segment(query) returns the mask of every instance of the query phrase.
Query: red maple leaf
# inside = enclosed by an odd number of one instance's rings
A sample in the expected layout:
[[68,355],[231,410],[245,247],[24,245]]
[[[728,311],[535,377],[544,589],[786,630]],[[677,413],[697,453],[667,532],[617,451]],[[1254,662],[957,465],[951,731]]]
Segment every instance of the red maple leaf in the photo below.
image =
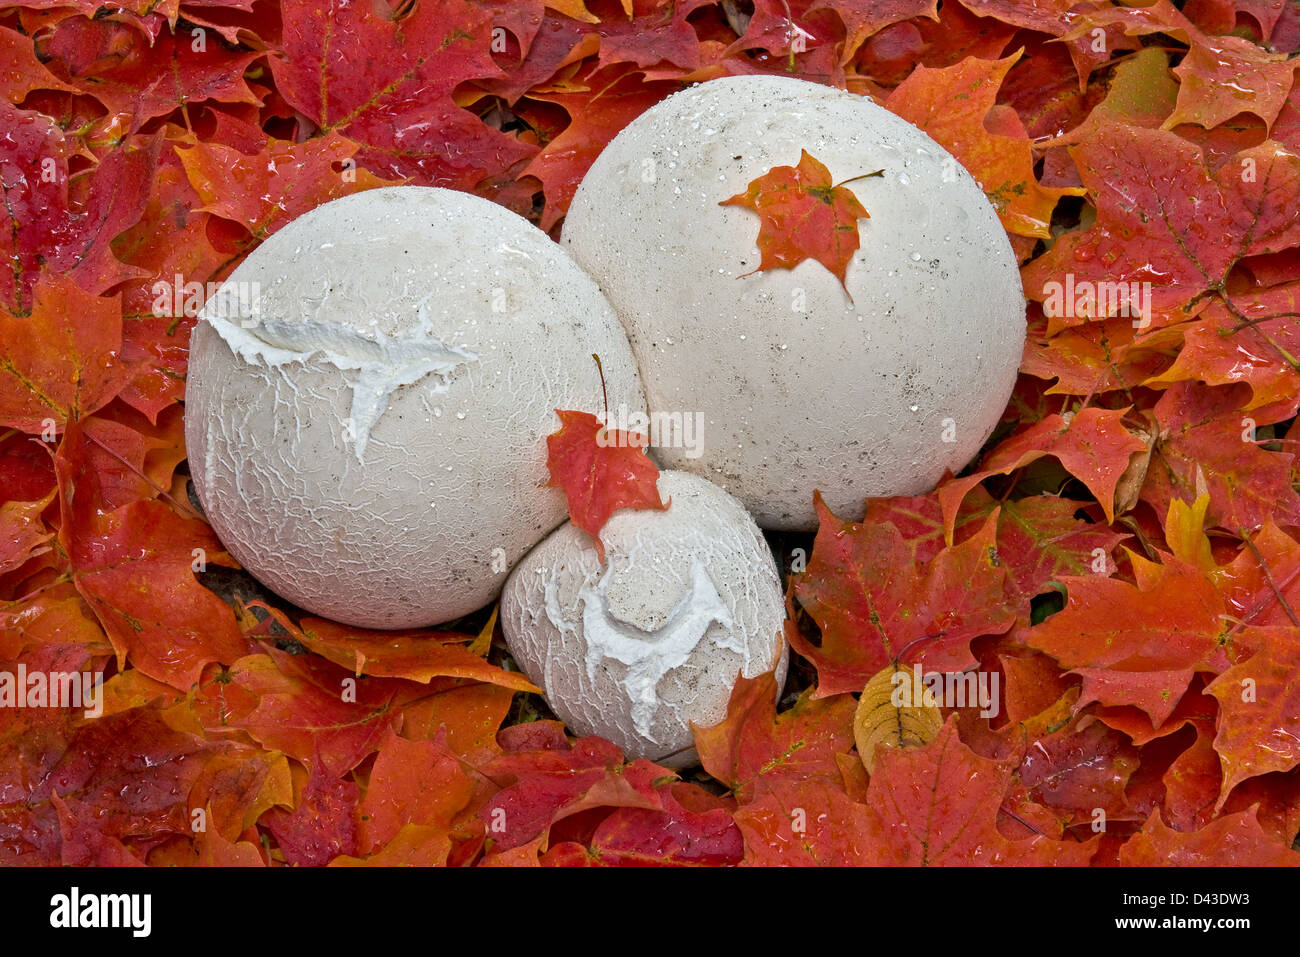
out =
[[725,720],[709,728],[695,727],[695,740],[702,764],[714,778],[729,785],[737,799],[746,802],[769,791],[775,781],[792,780],[803,782],[825,780],[839,785],[842,779],[836,755],[846,755],[853,745],[853,718],[856,702],[846,694],[818,700],[805,692],[791,709],[778,715],[776,704],[778,690],[773,672],[753,678],[740,678],[732,692]]
[[598,535],[611,514],[622,508],[666,509],[670,503],[662,501],[657,489],[658,469],[645,453],[646,439],[638,434],[608,429],[591,413],[556,410],[562,424],[561,429],[547,437],[550,486],[564,490],[573,524],[592,535],[602,562],[605,551]]
[[821,629],[821,646],[815,646],[789,624],[786,629],[795,650],[818,666],[818,695],[860,690],[868,679],[895,659],[905,658],[908,664],[924,661],[926,668],[960,671],[975,663],[968,644],[979,635],[999,634],[1010,628],[1016,618],[1005,599],[1006,570],[998,557],[995,539],[997,516],[992,512],[976,535],[923,563],[917,560],[916,550],[892,524],[844,522],[832,514],[818,495],[814,498],[820,524],[807,571],[794,580],[794,596]]

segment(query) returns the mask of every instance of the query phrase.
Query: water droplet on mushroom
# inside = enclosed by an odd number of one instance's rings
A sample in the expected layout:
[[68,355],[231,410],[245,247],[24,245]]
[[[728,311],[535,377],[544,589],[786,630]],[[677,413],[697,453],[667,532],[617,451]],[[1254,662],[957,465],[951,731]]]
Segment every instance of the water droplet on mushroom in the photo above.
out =
[[910,254],[910,259],[915,262],[920,261],[921,256],[918,252],[914,252]]

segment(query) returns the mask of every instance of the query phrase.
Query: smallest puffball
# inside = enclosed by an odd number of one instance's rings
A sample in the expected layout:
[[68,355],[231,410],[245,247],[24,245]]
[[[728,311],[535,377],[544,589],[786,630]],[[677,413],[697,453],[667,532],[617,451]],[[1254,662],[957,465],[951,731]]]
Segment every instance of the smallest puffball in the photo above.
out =
[[751,678],[775,668],[780,685],[788,662],[782,630],[785,613],[779,577],[771,552],[755,523],[738,501],[709,481],[683,472],[665,471],[656,485],[663,500],[671,500],[668,510],[624,510],[614,514],[600,533],[607,557],[603,567],[590,536],[570,524],[563,525],[529,553],[512,572],[502,595],[501,610],[505,640],[517,663],[544,692],[549,705],[574,733],[599,735],[617,744],[629,758],[646,758],[676,768],[696,761],[691,723],[707,727],[722,721],[738,673]]

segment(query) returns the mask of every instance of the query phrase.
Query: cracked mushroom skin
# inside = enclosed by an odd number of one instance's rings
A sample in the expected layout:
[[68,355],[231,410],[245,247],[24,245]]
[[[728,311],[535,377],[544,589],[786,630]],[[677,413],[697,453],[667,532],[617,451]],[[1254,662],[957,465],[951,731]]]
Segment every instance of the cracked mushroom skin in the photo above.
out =
[[[585,175],[565,220],[561,243],[600,286],[626,326],[644,380],[650,412],[696,411],[702,415],[703,454],[692,458],[679,449],[656,449],[659,464],[707,477],[738,497],[763,528],[806,531],[817,527],[811,491],[818,488],[835,514],[860,520],[867,497],[922,494],[973,458],[996,425],[1014,386],[1025,337],[1025,303],[1016,260],[996,212],[970,174],[929,136],[866,98],[792,77],[750,76],[711,80],[675,94],[643,113],[614,138]],[[870,214],[856,222],[862,244],[847,267],[846,290],[834,274],[814,259],[757,273],[760,218],[749,208],[719,205],[776,167],[797,165],[803,149],[829,168],[835,184],[883,169],[883,174],[845,184]]]
[[563,492],[547,487],[546,436],[560,427],[554,409],[601,410],[602,383],[591,353],[600,354],[611,404],[645,409],[638,373],[624,331],[594,284],[548,236],[516,214],[479,197],[436,188],[396,187],[361,192],[320,206],[269,237],[237,268],[203,311],[192,335],[186,402],[186,438],[192,478],[208,520],[229,552],[268,588],[310,612],[351,625],[389,629],[431,625],[469,613],[495,599],[513,563],[568,516]]
[[556,530],[526,556],[512,572],[501,598],[501,619],[506,642],[515,661],[543,691],[550,707],[574,733],[599,735],[617,744],[629,758],[645,758],[675,768],[696,762],[691,723],[707,727],[722,721],[738,673],[751,678],[776,668],[778,686],[783,682],[789,657],[783,635],[785,609],[779,577],[771,551],[755,523],[735,499],[707,480],[681,471],[665,471],[657,483],[668,510],[621,510],[612,515],[600,534],[607,553],[603,567],[589,535],[569,523]]

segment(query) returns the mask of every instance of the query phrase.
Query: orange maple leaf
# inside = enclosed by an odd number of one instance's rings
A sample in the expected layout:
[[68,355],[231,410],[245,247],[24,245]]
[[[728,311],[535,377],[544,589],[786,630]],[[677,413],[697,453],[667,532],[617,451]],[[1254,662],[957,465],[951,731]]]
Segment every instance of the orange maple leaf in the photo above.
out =
[[[751,181],[747,190],[718,204],[750,207],[761,216],[758,244],[763,259],[758,267],[745,275],[774,268],[792,269],[806,259],[815,259],[836,275],[847,294],[846,273],[849,261],[861,245],[857,221],[870,215],[853,193],[843,183],[834,185],[828,168],[804,150],[797,166],[780,166]],[[853,179],[882,175],[882,169]]]

